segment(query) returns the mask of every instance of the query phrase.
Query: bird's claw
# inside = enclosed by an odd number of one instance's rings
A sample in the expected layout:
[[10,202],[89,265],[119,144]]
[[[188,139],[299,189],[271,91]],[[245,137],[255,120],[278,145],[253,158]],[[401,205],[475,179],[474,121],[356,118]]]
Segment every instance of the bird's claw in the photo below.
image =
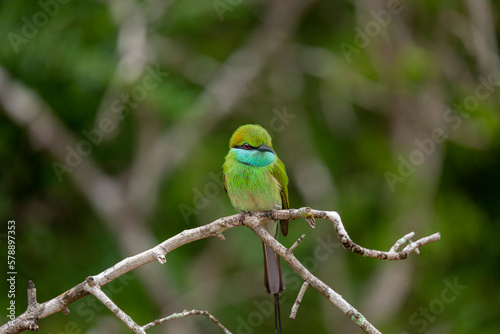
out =
[[242,225],[245,226],[244,222],[245,218],[245,216],[246,212],[243,210],[241,210],[239,214],[239,220]]

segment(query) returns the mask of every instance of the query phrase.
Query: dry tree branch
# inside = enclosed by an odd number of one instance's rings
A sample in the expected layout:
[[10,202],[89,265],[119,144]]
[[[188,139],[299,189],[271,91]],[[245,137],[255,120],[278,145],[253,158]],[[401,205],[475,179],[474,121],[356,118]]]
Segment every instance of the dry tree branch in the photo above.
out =
[[[25,128],[26,133],[32,140],[34,148],[48,151],[58,162],[66,162],[69,175],[75,186],[87,199],[94,211],[117,237],[121,251],[124,255],[135,254],[158,241],[142,223],[143,219],[134,206],[124,194],[124,189],[123,179],[106,174],[98,165],[92,156],[79,156],[78,162],[68,163],[68,147],[77,149],[79,142],[77,136],[58,118],[56,114],[38,93],[10,75],[7,70],[0,66],[0,105],[7,116],[21,127]],[[141,271],[138,276],[146,288],[158,307],[175,306],[176,297],[167,292],[161,295],[154,293],[169,277],[162,274],[159,268],[153,267],[148,275]],[[135,243],[129,243],[130,236],[134,236]],[[62,181],[62,174],[57,177]]]
[[175,319],[181,318],[193,315],[203,315],[215,323],[223,332],[227,334],[231,334],[231,332],[221,324],[219,320],[214,317],[211,313],[205,310],[198,310],[194,309],[189,311],[184,311],[180,313],[175,313],[166,317],[156,320],[142,327],[146,330],[156,325],[161,324],[170,320]]
[[304,281],[298,294],[296,300],[293,305],[291,311],[290,316],[289,316],[291,319],[295,319],[298,309],[302,301],[302,299],[309,285],[307,282],[308,281]]
[[389,252],[395,252],[399,249],[398,248],[409,240],[411,241],[411,238],[413,238],[415,234],[414,232],[411,232],[409,233],[397,241],[391,248]]
[[292,245],[288,251],[291,252],[293,252],[298,245],[303,241],[306,235],[304,234],[302,234],[300,238]]
[[[335,305],[366,333],[380,333],[362,314],[351,305],[339,294],[307,270],[303,264],[290,252],[282,245],[278,242],[263,228],[259,216],[263,213],[258,213],[253,216],[251,215],[245,219],[245,225],[251,229],[282,258],[310,286],[317,290]],[[328,219],[332,221],[337,233],[339,239],[344,247],[349,250],[367,257],[389,260],[401,260],[407,258],[409,253],[418,246],[441,239],[439,232],[433,235],[419,240],[414,243],[410,243],[414,247],[406,248],[400,252],[386,252],[368,249],[356,244],[351,240],[344,227],[337,212],[332,212],[313,210],[309,208],[303,208],[299,209],[282,210],[271,212],[271,219],[294,219],[302,217],[308,219],[309,224],[311,219],[318,218]]]
[[99,300],[113,313],[131,330],[136,333],[141,334],[145,334],[145,331],[137,323],[133,321],[131,317],[129,316],[122,310],[102,291],[100,286],[96,284],[94,277],[90,276],[86,279],[85,290],[89,293],[93,295]]
[[[206,225],[184,231],[170,238],[151,249],[125,259],[95,276],[89,276],[86,280],[58,296],[42,304],[37,304],[34,284],[30,280],[28,292],[29,305],[26,311],[18,317],[0,327],[0,334],[19,333],[26,330],[36,330],[38,326],[37,321],[59,311],[69,313],[67,308],[70,304],[91,293],[100,300],[132,330],[136,333],[144,333],[146,329],[174,318],[197,314],[205,315],[224,331],[230,333],[219,321],[206,311],[187,311],[154,321],[142,327],[138,325],[112,301],[102,292],[101,287],[128,272],[156,260],[162,264],[166,263],[166,254],[185,244],[209,237],[216,237],[224,241],[223,232],[232,228],[243,224],[248,227],[288,263],[304,282],[291,314],[295,315],[306,288],[310,286],[316,289],[338,307],[362,329],[367,333],[380,333],[373,325],[364,318],[362,314],[353,307],[331,288],[309,272],[293,254],[292,250],[286,248],[274,238],[263,228],[261,222],[279,219],[293,220],[299,218],[305,218],[312,226],[316,217],[332,221],[342,245],[347,249],[364,256],[388,260],[401,260],[407,258],[409,253],[421,246],[440,239],[440,234],[436,233],[418,240],[409,244],[400,252],[395,251],[396,247],[407,241],[401,239],[387,252],[368,249],[355,244],[348,235],[337,212],[329,211],[320,211],[306,208],[249,213],[245,215],[242,223],[240,214],[221,218]],[[295,248],[304,237],[293,244]]]

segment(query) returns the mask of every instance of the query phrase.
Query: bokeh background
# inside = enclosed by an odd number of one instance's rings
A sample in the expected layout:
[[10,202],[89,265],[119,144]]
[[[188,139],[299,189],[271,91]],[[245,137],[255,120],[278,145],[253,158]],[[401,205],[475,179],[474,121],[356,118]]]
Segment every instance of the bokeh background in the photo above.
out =
[[[95,274],[178,233],[235,213],[221,185],[221,168],[231,134],[240,124],[259,123],[270,131],[276,151],[288,169],[291,206],[338,211],[353,241],[369,248],[388,250],[399,237],[413,230],[418,238],[440,231],[443,240],[424,247],[404,261],[388,262],[365,258],[342,249],[330,223],[319,220],[315,231],[300,219],[291,223],[289,236],[281,240],[288,247],[303,233],[308,236],[295,252],[311,271],[343,296],[383,333],[498,333],[500,326],[499,250],[500,114],[499,1],[479,0],[245,1],[241,0],[179,1],[148,0],[140,1],[19,0],[0,2],[0,152],[2,164],[0,179],[0,279],[5,283],[7,268],[7,220],[16,220],[16,314],[25,311],[27,280],[36,282],[39,303],[50,299]],[[234,333],[272,333],[274,320],[263,284],[263,263],[260,240],[243,226],[226,232],[226,242],[215,238],[186,245],[168,254],[166,266],[153,263],[127,274],[104,288],[116,303],[141,324],[186,309],[207,309]],[[282,297],[284,333],[361,333],[346,316],[317,292],[308,289],[295,321],[287,318],[302,281],[285,265],[288,286]],[[70,306],[70,315],[56,314],[40,321],[40,333],[128,333],[127,328],[90,295]],[[148,331],[152,333],[218,333],[219,329],[204,317],[197,316],[173,321]],[[0,322],[6,322],[7,292],[2,282]]]

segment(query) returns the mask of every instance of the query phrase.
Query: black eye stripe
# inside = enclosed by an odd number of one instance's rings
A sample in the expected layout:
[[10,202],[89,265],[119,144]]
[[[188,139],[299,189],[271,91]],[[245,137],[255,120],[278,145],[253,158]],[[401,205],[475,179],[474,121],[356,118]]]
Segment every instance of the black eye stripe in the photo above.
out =
[[246,148],[245,149],[245,145],[234,145],[233,148],[241,148],[245,150],[256,150],[257,148],[258,147],[254,147],[250,145],[247,145],[250,147]]
[[[247,143],[246,143],[242,145],[236,145],[231,148],[242,149],[257,149],[257,147],[254,147]],[[249,146],[249,148],[245,148],[245,144],[248,144]]]

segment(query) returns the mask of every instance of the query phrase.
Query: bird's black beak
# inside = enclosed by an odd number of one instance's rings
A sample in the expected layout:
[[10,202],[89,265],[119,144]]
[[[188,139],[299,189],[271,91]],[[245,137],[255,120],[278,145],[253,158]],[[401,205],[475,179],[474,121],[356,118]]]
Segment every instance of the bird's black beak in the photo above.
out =
[[275,154],[274,150],[269,146],[263,144],[258,147],[257,148],[258,151],[263,152],[270,152],[274,154]]

